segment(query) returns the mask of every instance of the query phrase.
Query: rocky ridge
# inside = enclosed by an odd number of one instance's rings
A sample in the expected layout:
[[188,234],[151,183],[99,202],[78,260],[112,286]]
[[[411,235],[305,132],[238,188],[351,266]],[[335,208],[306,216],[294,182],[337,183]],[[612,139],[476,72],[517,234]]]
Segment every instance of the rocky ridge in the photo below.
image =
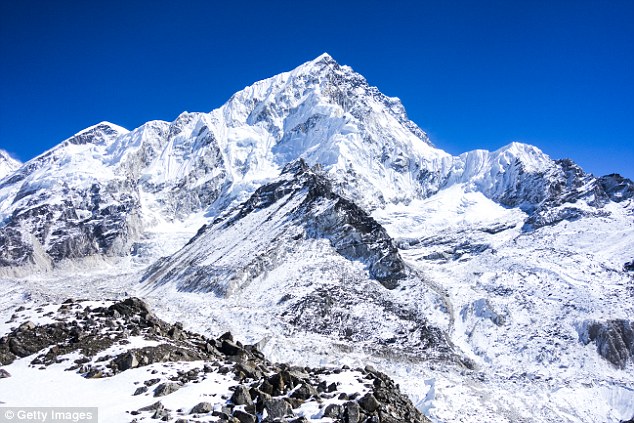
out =
[[[337,194],[329,181],[318,168],[311,169],[304,160],[300,159],[287,165],[278,179],[257,189],[247,201],[230,210],[211,224],[200,229],[184,248],[172,257],[158,262],[148,270],[141,281],[155,284],[176,283],[184,290],[195,291],[211,291],[221,295],[228,295],[239,287],[243,288],[263,272],[268,271],[282,260],[276,259],[287,242],[284,232],[292,231],[292,242],[298,243],[303,239],[326,239],[336,252],[350,261],[359,261],[366,266],[369,277],[378,281],[388,289],[396,288],[399,280],[407,277],[407,269],[393,241],[382,226],[366,212],[351,201]],[[229,243],[225,249],[220,244],[220,239],[231,239],[232,235],[225,235],[232,230],[244,232],[242,245]],[[237,255],[231,250],[242,249],[243,266],[227,266],[226,257]],[[267,234],[262,233],[262,225],[274,221],[280,221]],[[184,259],[189,263],[183,267]],[[268,250],[264,256],[262,249]]]

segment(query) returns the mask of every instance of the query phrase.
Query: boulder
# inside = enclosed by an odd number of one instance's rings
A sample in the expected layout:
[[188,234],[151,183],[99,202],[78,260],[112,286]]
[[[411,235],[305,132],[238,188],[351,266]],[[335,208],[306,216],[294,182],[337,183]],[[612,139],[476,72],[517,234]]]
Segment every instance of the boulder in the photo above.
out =
[[133,396],[137,396],[142,394],[148,391],[148,387],[147,386],[143,386],[138,388],[137,388],[134,393]]
[[190,414],[204,414],[209,413],[214,410],[213,409],[213,405],[211,403],[207,402],[200,402],[192,408]]
[[240,423],[257,423],[257,417],[251,414],[241,410],[235,410],[233,414],[233,417],[237,419]]
[[340,419],[343,415],[344,413],[344,409],[342,405],[334,403],[327,405],[324,411],[323,416],[323,417],[328,418],[332,418],[330,419],[336,420]]
[[252,405],[253,401],[248,388],[243,385],[238,385],[235,390],[231,398],[231,402],[232,402],[236,405]]
[[378,400],[370,393],[366,393],[365,395],[358,400],[359,405],[366,411],[369,413],[372,413],[377,410],[380,406],[380,404]]
[[361,417],[361,413],[360,408],[358,403],[354,401],[349,401],[344,404],[344,420],[343,418],[344,423],[359,423]]
[[286,417],[284,416],[292,415],[292,408],[288,402],[281,398],[267,398],[263,400],[263,408],[266,410],[268,417],[272,419]]
[[176,383],[172,383],[168,382],[167,383],[163,383],[157,386],[154,391],[154,397],[157,397],[166,396],[176,391],[182,387]]

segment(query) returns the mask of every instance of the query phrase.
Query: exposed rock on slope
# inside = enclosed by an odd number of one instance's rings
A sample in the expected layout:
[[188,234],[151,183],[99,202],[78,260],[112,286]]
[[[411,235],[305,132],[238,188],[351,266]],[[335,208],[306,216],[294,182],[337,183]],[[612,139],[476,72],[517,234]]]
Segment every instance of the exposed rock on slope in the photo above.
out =
[[[421,423],[429,421],[402,394],[390,378],[369,366],[363,369],[294,367],[270,362],[253,346],[243,345],[228,332],[215,340],[184,330],[180,324],[171,325],[155,317],[143,302],[133,297],[116,303],[67,300],[62,306],[47,305],[35,311],[18,308],[12,319],[17,327],[0,339],[0,361],[6,385],[21,382],[14,380],[29,374],[28,368],[39,368],[52,375],[58,365],[88,379],[112,378],[115,385],[122,373],[137,371],[138,380],[134,391],[126,392],[122,381],[118,410],[100,408],[100,414],[123,415],[183,422],[215,417],[214,421],[247,422],[310,422],[330,418],[334,422],[356,423],[385,422]],[[30,366],[11,373],[12,365],[20,357],[30,361]],[[36,391],[47,386],[32,386],[32,397],[40,398]],[[144,380],[144,374],[135,369],[148,369],[151,378]],[[208,386],[207,401],[201,401],[205,396],[199,386]],[[219,387],[224,391],[222,396],[212,395]],[[101,417],[99,421],[121,421]],[[178,390],[178,399],[169,399]],[[92,403],[99,402],[100,396],[95,396]],[[85,385],[87,389],[95,389],[93,385]],[[134,347],[144,343],[150,344],[143,347]],[[6,394],[1,394],[0,399],[5,400]],[[27,316],[32,320],[22,321]]]
[[[407,276],[406,268],[392,240],[387,233],[377,222],[358,206],[334,192],[329,181],[323,176],[310,169],[302,159],[286,166],[279,179],[261,187],[245,202],[200,231],[183,249],[168,259],[160,261],[149,270],[142,280],[157,284],[174,283],[181,289],[191,291],[210,291],[220,295],[229,295],[237,289],[243,288],[260,275],[283,263],[281,257],[288,243],[298,243],[302,240],[326,239],[337,253],[349,260],[364,263],[370,277],[377,280],[387,288],[395,288],[400,280]],[[235,243],[235,239],[241,239],[241,243]]]
[[592,343],[596,345],[599,354],[615,366],[624,370],[634,357],[634,326],[632,322],[625,320],[612,320],[604,322],[586,322],[582,327],[580,334],[581,341],[585,344]]

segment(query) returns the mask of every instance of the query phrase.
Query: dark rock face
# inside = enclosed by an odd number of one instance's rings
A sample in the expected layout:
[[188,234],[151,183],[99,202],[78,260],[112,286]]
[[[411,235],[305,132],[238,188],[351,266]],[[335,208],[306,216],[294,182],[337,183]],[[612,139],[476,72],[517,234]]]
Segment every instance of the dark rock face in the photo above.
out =
[[[303,209],[298,210],[298,215],[303,211],[314,215],[314,220],[306,225],[308,236],[319,238],[324,237],[328,239],[339,254],[351,260],[357,260],[367,263],[370,275],[389,289],[396,288],[399,280],[406,276],[405,265],[394,242],[385,229],[366,212],[354,203],[334,193],[331,185],[326,178],[303,169],[301,173],[295,175],[300,178],[306,175],[306,184],[309,190],[309,195]],[[312,210],[321,199],[334,199],[334,205],[327,209],[316,213]]]
[[611,174],[598,178],[598,184],[610,200],[616,202],[621,202],[634,197],[634,183],[633,181],[618,174]]
[[588,322],[584,324],[580,333],[580,339],[584,344],[593,343],[596,345],[598,353],[605,359],[620,369],[624,369],[627,365],[634,357],[634,322],[623,320],[612,320],[604,322]]

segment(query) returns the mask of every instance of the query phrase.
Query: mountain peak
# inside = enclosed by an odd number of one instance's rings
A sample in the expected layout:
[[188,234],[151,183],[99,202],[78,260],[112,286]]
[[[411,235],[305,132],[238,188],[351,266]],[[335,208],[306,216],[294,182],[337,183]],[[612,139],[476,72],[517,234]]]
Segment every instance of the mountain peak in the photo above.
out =
[[0,160],[6,161],[13,160],[15,161],[6,150],[0,149]]
[[130,132],[125,128],[110,122],[106,121],[101,121],[101,122],[83,129],[78,132],[73,136],[84,134],[89,132],[104,131],[112,131],[117,132],[122,134]]
[[[334,70],[340,69],[341,67],[338,62],[333,59],[328,53],[323,53],[315,58],[302,64],[293,70],[290,74],[299,75],[313,75],[317,74],[322,76],[329,75]],[[343,67],[349,69],[351,68],[345,67]]]
[[329,53],[325,52],[313,59],[313,62],[322,62],[320,61],[329,62],[335,62],[335,60],[333,58]]
[[337,64],[336,60],[329,54],[325,52],[320,55],[311,61],[310,63],[317,64],[332,65]]
[[101,144],[105,144],[121,135],[128,133],[130,131],[118,125],[105,121],[91,126],[80,131],[68,139],[67,140],[68,143],[80,145],[89,143],[97,145]]
[[0,179],[16,170],[20,167],[22,163],[10,156],[10,154],[4,150],[0,149]]

